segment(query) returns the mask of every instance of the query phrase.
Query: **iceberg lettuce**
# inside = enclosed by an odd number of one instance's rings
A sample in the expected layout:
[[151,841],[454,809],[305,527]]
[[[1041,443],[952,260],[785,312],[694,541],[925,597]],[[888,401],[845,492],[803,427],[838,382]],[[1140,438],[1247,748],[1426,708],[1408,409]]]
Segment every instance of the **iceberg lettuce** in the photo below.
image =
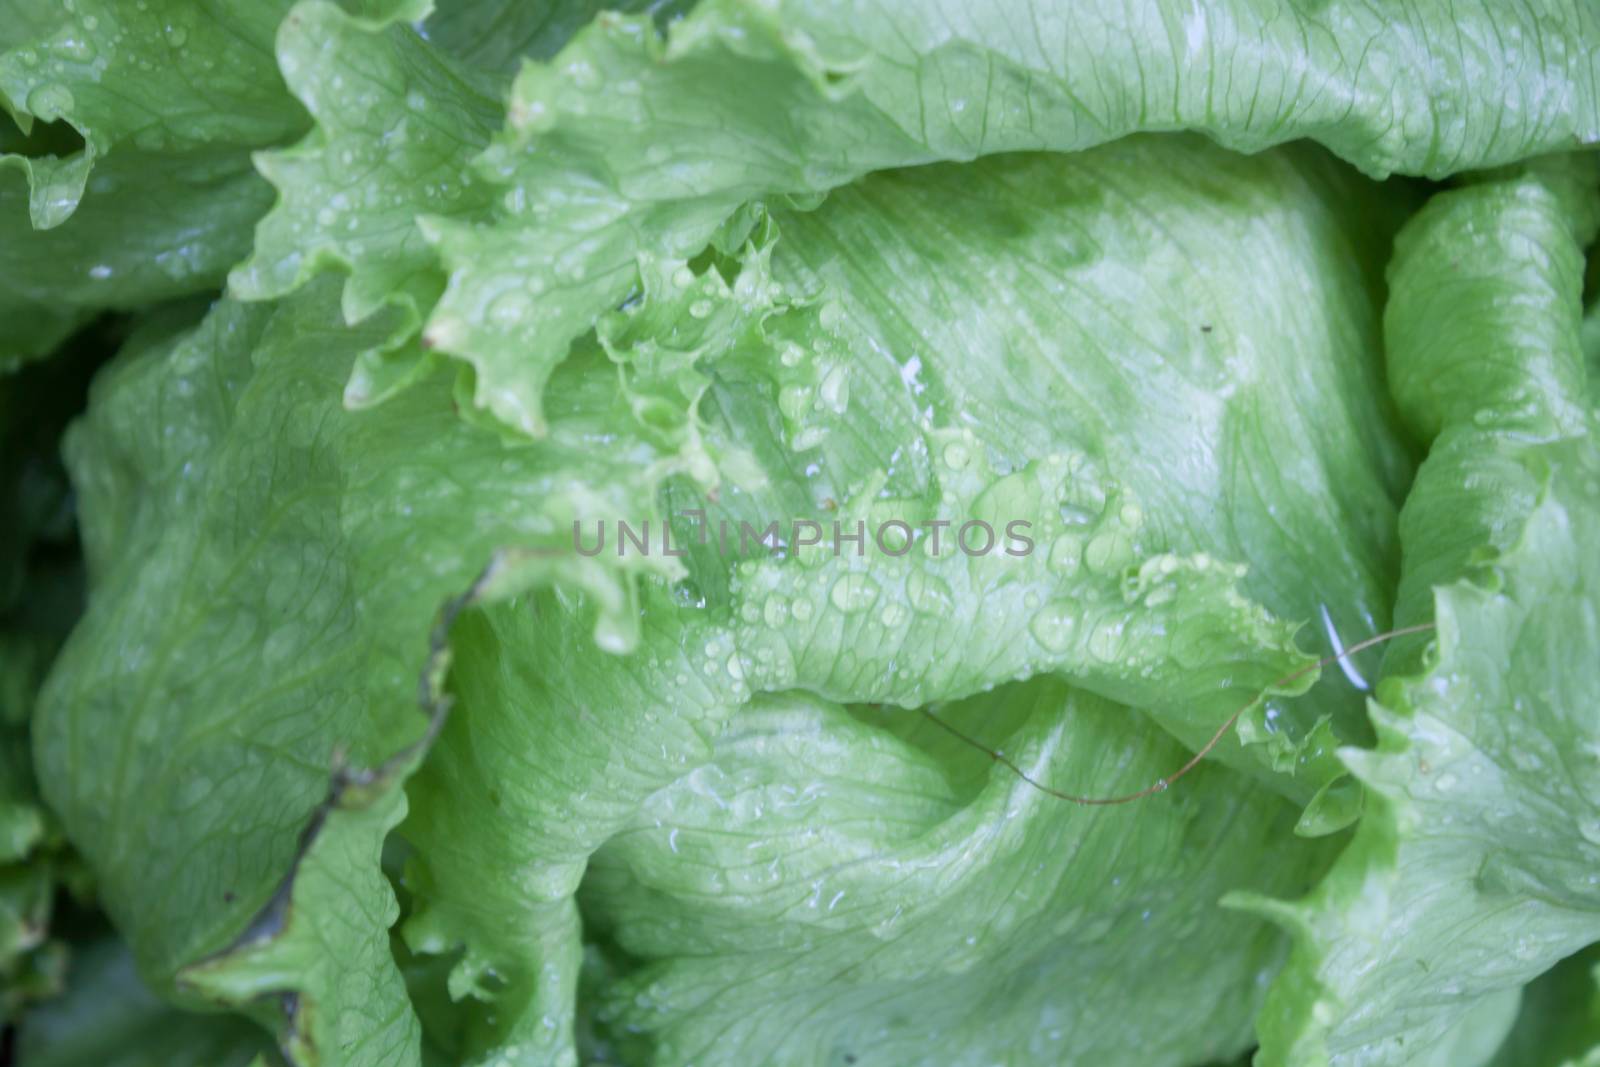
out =
[[0,996],[26,1063],[284,1063],[302,1067],[1221,1065],[1269,1067],[1555,1067],[1597,1055],[1591,946],[1600,940],[1600,337],[1590,245],[1600,221],[1600,10],[1583,0],[1373,6],[1354,2],[890,3],[766,0],[636,3],[381,0],[0,2],[0,591]]

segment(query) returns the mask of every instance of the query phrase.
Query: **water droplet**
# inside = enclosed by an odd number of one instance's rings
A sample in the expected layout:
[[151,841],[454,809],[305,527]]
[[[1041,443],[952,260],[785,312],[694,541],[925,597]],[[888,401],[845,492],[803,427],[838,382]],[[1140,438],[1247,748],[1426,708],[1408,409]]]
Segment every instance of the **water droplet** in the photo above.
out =
[[790,449],[795,452],[803,452],[820,445],[827,435],[826,429],[822,427],[812,426],[793,433],[790,442]]
[[909,616],[909,610],[899,600],[891,600],[885,604],[880,616],[880,621],[885,628],[894,628],[904,623]]
[[622,621],[602,615],[595,625],[594,638],[598,647],[604,651],[618,653],[627,651],[631,644],[631,637]]
[[1076,608],[1071,602],[1056,601],[1048,604],[1033,617],[1029,625],[1030,632],[1042,647],[1053,653],[1064,653],[1072,646],[1077,620]]
[[1099,623],[1090,634],[1088,644],[1089,653],[1103,662],[1112,663],[1118,661],[1121,648],[1123,631],[1123,622],[1119,619],[1107,619]]
[[532,300],[526,293],[519,290],[512,290],[501,294],[492,301],[489,307],[489,318],[496,325],[509,328],[519,326],[532,312]]
[[814,608],[813,603],[805,597],[799,597],[794,600],[790,608],[791,613],[795,620],[803,623],[811,618]]
[[943,462],[952,470],[962,470],[969,464],[971,456],[968,448],[960,442],[952,442],[947,444],[942,453]]
[[876,582],[865,574],[850,573],[841,577],[834,583],[830,592],[830,600],[834,607],[847,614],[855,614],[870,608],[876,601],[879,594],[879,588]]
[[1064,501],[1060,506],[1059,511],[1063,523],[1069,527],[1077,527],[1090,525],[1099,517],[1095,512],[1076,504]]
[[1513,747],[1510,752],[1510,758],[1513,765],[1520,771],[1524,773],[1534,773],[1541,772],[1544,768],[1544,763],[1538,754],[1527,748],[1519,747]]
[[811,391],[809,387],[797,385],[791,385],[781,388],[779,395],[779,408],[783,415],[792,420],[798,420],[803,417],[810,404],[811,396]]
[[86,62],[93,59],[95,55],[94,45],[86,38],[74,36],[63,36],[54,42],[52,48],[55,54],[64,59],[80,62]]
[[165,36],[170,45],[175,48],[182,48],[188,41],[188,29],[180,24],[169,23],[165,28]]
[[1176,598],[1178,591],[1176,585],[1170,582],[1166,582],[1151,587],[1144,594],[1144,603],[1146,607],[1156,607],[1168,603]]
[[1592,844],[1600,845],[1600,818],[1593,815],[1584,815],[1578,821],[1578,829],[1581,835]]
[[1133,561],[1132,546],[1123,534],[1113,531],[1105,531],[1094,537],[1089,543],[1084,552],[1084,561],[1091,570],[1102,573],[1114,571],[1125,567]]
[[26,102],[27,110],[37,117],[46,121],[52,121],[62,117],[73,109],[75,102],[72,92],[65,85],[52,84],[35,87],[28,95]]
[[702,299],[692,302],[688,310],[691,317],[698,319],[705,319],[713,312],[713,305],[710,300]]
[[836,413],[842,414],[848,405],[849,377],[847,368],[843,366],[835,366],[824,378],[818,390],[818,399],[826,407]]
[[766,597],[762,610],[762,616],[765,623],[771,627],[781,626],[787,619],[789,612],[788,603],[782,595],[773,592]]
[[1267,702],[1264,709],[1263,722],[1265,731],[1270,734],[1277,733],[1280,728],[1280,721],[1284,713],[1283,705],[1275,699]]
[[567,64],[564,69],[576,86],[582,89],[592,89],[600,85],[600,76],[592,64],[584,60],[576,60]]
[[1048,559],[1048,566],[1054,571],[1064,576],[1071,576],[1078,571],[1082,556],[1082,541],[1077,535],[1064,534],[1057,537],[1051,544]]
[[938,576],[924,573],[921,569],[913,569],[907,579],[906,588],[907,595],[913,609],[923,613],[936,615],[946,613],[952,610],[954,602],[948,585]]

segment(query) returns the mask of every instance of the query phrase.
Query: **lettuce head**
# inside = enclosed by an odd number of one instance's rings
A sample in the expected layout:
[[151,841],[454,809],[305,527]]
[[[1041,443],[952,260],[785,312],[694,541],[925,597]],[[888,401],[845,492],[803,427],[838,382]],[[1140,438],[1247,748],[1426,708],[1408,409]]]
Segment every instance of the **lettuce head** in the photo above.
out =
[[1590,0],[1127,0],[873,0],[0,0],[0,999],[7,1054],[29,1067],[577,1067],[1560,1067],[1600,1059],[1600,267],[1600,9]]

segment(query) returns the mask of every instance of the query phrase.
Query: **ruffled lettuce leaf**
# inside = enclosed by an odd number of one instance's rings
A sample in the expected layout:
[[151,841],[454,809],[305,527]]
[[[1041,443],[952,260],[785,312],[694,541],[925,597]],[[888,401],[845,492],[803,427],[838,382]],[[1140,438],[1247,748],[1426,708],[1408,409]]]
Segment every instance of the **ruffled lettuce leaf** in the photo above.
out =
[[[46,355],[67,337],[88,316],[83,311],[51,301],[41,306],[7,294],[8,286],[0,286],[0,313],[8,327],[0,339],[0,373],[11,373],[23,363]],[[12,206],[0,210],[0,226],[9,232],[3,246],[10,250],[21,231],[32,229],[26,213],[27,176],[4,172],[0,167],[0,201],[10,201]],[[0,154],[14,153],[26,147],[29,140],[6,116],[0,115]],[[12,271],[7,271],[5,281],[10,284]]]
[[[291,148],[256,154],[256,166],[279,192],[278,203],[257,228],[255,250],[230,276],[230,291],[243,300],[264,300],[291,293],[324,269],[339,269],[349,274],[342,303],[348,321],[359,322],[389,304],[402,310],[391,337],[359,358],[347,390],[347,402],[356,407],[378,401],[426,372],[433,362],[410,349],[393,352],[415,334],[445,288],[445,272],[427,238],[433,219],[486,220],[499,193],[470,166],[504,123],[504,102],[516,64],[526,57],[546,58],[596,14],[591,2],[549,4],[445,3],[424,22],[391,24],[362,17],[324,0],[308,0],[292,8],[276,38],[278,63],[289,89],[315,121],[311,132]],[[672,6],[653,5],[656,17],[666,19]]]
[[167,0],[142,5],[90,0],[65,4],[50,0],[6,0],[0,11],[0,99],[25,133],[35,123],[67,123],[81,138],[81,148],[65,154],[0,156],[0,170],[21,170],[29,177],[31,222],[43,230],[63,223],[76,209],[97,161],[119,147],[149,155],[214,157],[222,149],[246,150],[292,137],[305,120],[282,86],[268,46],[287,5],[283,0],[198,5]]
[[[36,123],[62,123],[82,139],[74,151],[25,152],[6,145],[0,170],[19,170],[29,178],[31,223],[41,230],[61,224],[78,208],[88,178],[103,157],[122,148],[178,160],[193,153],[200,159],[284,142],[304,131],[305,115],[285,88],[270,46],[293,0],[224,0],[206,5],[164,0],[125,4],[110,0],[6,0],[0,7],[0,106],[26,135]],[[392,19],[421,19],[432,6],[422,0],[349,0],[350,11],[377,26]]]
[[[574,513],[622,510],[682,466],[676,457],[616,437],[631,415],[614,369],[602,353],[571,369],[564,449],[516,450],[456,417],[448,379],[372,416],[347,416],[339,406],[339,383],[371,335],[343,328],[334,290],[324,284],[282,307],[220,304],[199,327],[168,343],[135,351],[99,379],[90,416],[70,437],[68,452],[82,504],[85,551],[95,591],[90,611],[66,650],[38,714],[38,755],[45,789],[101,877],[107,906],[159,990],[187,987],[239,1001],[269,994],[291,1009],[286,1031],[316,1043],[349,1018],[408,1019],[403,989],[374,970],[366,1004],[352,1002],[337,972],[266,967],[260,921],[287,954],[319,937],[329,960],[387,957],[388,887],[376,870],[378,847],[398,810],[392,788],[339,793],[321,832],[302,842],[303,828],[326,801],[335,753],[351,768],[376,768],[421,735],[426,721],[417,709],[418,678],[428,661],[431,620],[442,603],[468,586],[502,544],[525,548],[520,580],[549,580],[603,608],[585,615],[608,643],[625,645],[637,620],[630,608],[632,572],[671,573],[671,561],[598,561],[588,568],[538,554],[539,545],[565,544]],[[360,1041],[364,1059],[319,1052],[325,1062],[396,1063],[415,1056],[414,1024],[408,1040],[388,1044]],[[348,900],[325,886],[358,884],[373,896]],[[275,900],[288,902],[287,923],[265,922]],[[203,957],[206,965],[180,984],[177,971]],[[287,877],[299,856],[316,878]],[[160,676],[153,689],[125,683]],[[356,907],[363,924],[336,910]]]
[[[444,279],[416,221],[420,215],[483,213],[492,195],[463,165],[486,145],[503,118],[497,83],[430,45],[409,25],[375,26],[328,3],[311,0],[292,10],[277,38],[277,54],[288,85],[317,122],[311,134],[291,149],[257,156],[258,169],[279,191],[279,201],[259,226],[253,255],[233,271],[229,289],[243,299],[264,300],[294,291],[321,270],[334,265],[349,271],[342,304],[349,322],[364,320],[389,303],[402,309],[397,340],[412,336],[442,289]],[[382,391],[352,383],[351,400],[358,406]],[[381,375],[386,362],[371,355],[357,374]],[[393,359],[416,372],[426,363]]]
[[[284,85],[271,45],[289,6],[285,1],[216,3],[8,0],[0,6],[0,134],[0,314],[9,326],[0,339],[0,370],[45,354],[98,310],[136,310],[155,301],[216,288],[251,248],[253,226],[271,204],[272,189],[252,167],[252,150],[285,143],[305,131],[305,112]],[[405,0],[350,5],[374,29],[393,17],[417,17],[423,8]]]
[[251,227],[270,202],[270,189],[251,169],[249,150],[291,136],[304,121],[265,48],[285,7],[280,3],[128,3],[7,0],[0,7],[0,135],[0,315],[8,324],[0,339],[0,371],[48,353],[75,328],[102,309],[129,309],[215,287],[249,247]]
[[[956,11],[910,6],[845,11],[830,3],[645,4],[646,12],[594,14],[588,4],[449,3],[415,26],[344,14],[323,0],[296,6],[276,40],[282,73],[317,125],[295,148],[262,156],[259,166],[280,192],[280,207],[264,222],[255,257],[232,277],[235,294],[250,300],[283,294],[327,266],[350,272],[346,309],[353,322],[388,301],[408,309],[383,349],[395,349],[426,319],[425,346],[460,358],[473,369],[474,402],[520,433],[544,432],[542,388],[552,368],[601,315],[642,289],[638,254],[689,258],[751,199],[813,199],[874,170],[1026,149],[1079,150],[1139,130],[1196,129],[1241,152],[1309,136],[1370,173],[1448,174],[1600,139],[1595,71],[1600,15],[1562,0],[1515,8],[1421,5],[1396,14],[1345,3],[1317,15],[1290,8],[1265,21],[1225,3],[1196,8],[1153,0],[1114,12],[987,5]],[[423,365],[374,350],[350,385],[353,404],[378,399],[426,372]]]
[[543,429],[542,383],[576,337],[638,287],[637,252],[692,256],[726,217],[751,198],[813,197],[880,169],[1029,149],[1078,150],[1139,130],[1199,129],[1234,150],[1251,151],[1299,137],[1315,138],[1369,173],[1447,174],[1600,139],[1600,100],[1595,94],[1600,17],[1591,6],[1559,0],[1529,6],[1427,4],[1382,11],[1357,3],[1282,8],[1270,19],[1234,4],[1189,5],[1152,0],[1110,10],[1013,4],[873,6],[709,0],[659,36],[648,17],[601,16],[549,61],[524,67],[511,91],[507,125],[475,166],[498,193],[492,222],[444,218],[431,228],[451,281],[425,332],[430,344],[467,362],[476,372],[476,402],[513,427],[536,436]]
[[1440,194],[1402,232],[1391,272],[1386,337],[1391,379],[1401,414],[1432,442],[1401,515],[1403,572],[1396,621],[1434,620],[1437,636],[1393,650],[1370,712],[1379,732],[1377,748],[1340,753],[1367,790],[1367,808],[1350,847],[1314,893],[1298,902],[1260,905],[1296,934],[1296,950],[1261,1019],[1262,1064],[1403,1064],[1576,949],[1599,939],[1600,760],[1594,709],[1600,704],[1596,606],[1600,559],[1600,461],[1579,340],[1582,246],[1593,236],[1596,212],[1593,158],[1551,162]]
[[34,230],[27,218],[25,186],[19,175],[0,171],[0,315],[8,325],[0,341],[0,370],[50,353],[78,326],[103,309],[138,310],[153,302],[219,287],[232,264],[249,251],[251,228],[270,202],[270,188],[252,170],[247,156],[235,153],[171,155],[130,150],[103,159],[88,182],[88,195],[78,211],[54,229]]

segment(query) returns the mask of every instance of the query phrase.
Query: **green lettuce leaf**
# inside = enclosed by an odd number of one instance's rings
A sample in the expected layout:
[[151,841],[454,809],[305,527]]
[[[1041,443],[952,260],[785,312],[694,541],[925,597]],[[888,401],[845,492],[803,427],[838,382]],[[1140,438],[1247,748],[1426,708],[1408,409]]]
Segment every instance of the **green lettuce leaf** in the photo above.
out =
[[637,289],[636,253],[688,256],[699,250],[722,221],[750,198],[815,197],[873,170],[1028,149],[1080,150],[1138,130],[1197,129],[1242,152],[1302,137],[1315,138],[1369,173],[1445,174],[1600,140],[1600,97],[1596,96],[1600,15],[1589,5],[1553,0],[1523,6],[1417,4],[1400,11],[1340,2],[1312,12],[1288,6],[1266,20],[1246,5],[1143,1],[1111,10],[988,2],[956,9],[930,3],[884,6],[707,0],[660,38],[649,18],[602,15],[550,60],[523,68],[511,92],[507,126],[477,165],[499,194],[495,221],[445,220],[432,227],[451,281],[426,330],[430,344],[469,363],[477,374],[476,402],[513,427],[537,436],[544,424],[541,390],[550,370],[599,315]]
[[112,154],[99,162],[81,208],[62,224],[47,230],[33,230],[26,209],[27,191],[19,175],[0,171],[0,316],[20,326],[0,339],[0,373],[9,365],[50,353],[75,328],[101,309],[136,310],[154,302],[219,287],[231,265],[249,250],[251,228],[270,203],[270,188],[253,172],[247,157],[237,153],[171,155],[134,150]]
[[53,0],[7,0],[0,4],[0,108],[10,117],[0,116],[0,316],[17,325],[0,336],[0,372],[46,353],[100,309],[126,309],[215,287],[250,246],[250,228],[269,203],[270,190],[250,168],[249,149],[282,140],[304,123],[297,106],[284,90],[266,47],[284,7],[280,3],[123,4],[89,0],[64,5]]
[[[1278,943],[1214,910],[1238,871],[1184,848],[1125,857],[1128,899],[1165,899],[1192,875],[1196,891],[1109,935],[1128,913],[1046,862],[1027,912],[1079,915],[1054,941],[1023,916],[983,934],[983,893],[1076,841],[1088,815],[1017,780],[959,744],[928,758],[930,727],[898,740],[928,701],[1065,792],[1093,794],[1150,786],[1183,761],[1158,728],[1197,748],[1235,708],[1307,659],[1260,602],[1301,620],[1330,604],[1348,634],[1382,625],[1389,612],[1395,504],[1409,467],[1377,391],[1377,247],[1337,240],[1346,214],[1372,218],[1365,184],[1314,148],[1239,158],[1198,140],[1152,137],[1071,157],[1024,157],[880,175],[836,194],[815,213],[779,212],[775,245],[764,222],[742,255],[693,266],[643,259],[644,299],[601,321],[600,340],[626,369],[661,356],[648,398],[670,396],[680,356],[696,359],[700,439],[743,444],[765,477],[724,486],[715,500],[671,484],[668,509],[705,514],[673,526],[689,576],[670,589],[642,587],[640,643],[623,661],[587,644],[581,612],[551,593],[463,620],[454,634],[456,712],[409,788],[406,940],[416,952],[461,953],[449,980],[465,1007],[465,1063],[574,1063],[583,933],[600,927],[641,967],[599,1009],[618,1033],[646,1034],[657,1063],[828,1063],[889,1025],[904,1059],[937,1047],[974,1062],[1031,1062],[1054,1053],[1017,1044],[1051,1016],[1070,1034],[1083,989],[1055,980],[1075,941],[1130,964],[1108,988],[1132,989],[1174,939],[1222,929],[1233,947],[1193,981],[1227,1000],[1160,1003],[1186,1036],[1154,1049],[1132,1029],[1076,1034],[1062,1048],[1091,1062],[1139,1053],[1174,1064],[1240,1047],[1255,985],[1275,970]],[[1223,743],[1216,789],[1249,807],[1229,848],[1270,839],[1291,862],[1271,877],[1308,878],[1328,852],[1293,840],[1301,806],[1337,772],[1330,748],[1364,735],[1359,701],[1340,680],[1252,709],[1247,744]],[[891,517],[952,522],[937,554],[925,535],[905,557],[755,545],[768,521],[788,516],[847,527]],[[1037,550],[1022,557],[970,558],[950,546],[965,517],[1029,521]],[[790,293],[813,293],[708,349],[704,336],[776,282]],[[1316,295],[1292,308],[1265,309],[1249,283],[1264,262]],[[985,989],[1043,976],[1003,1026],[984,1025]],[[910,960],[961,958],[921,1015]],[[683,842],[732,848],[773,835],[758,865],[715,852],[690,865]],[[893,955],[880,988],[846,982],[861,951]],[[1017,807],[1016,844],[989,857],[985,826]],[[841,795],[838,809],[794,800],[796,824],[761,821],[813,787]],[[854,836],[804,837],[863,804],[872,815]],[[948,861],[948,888],[907,893],[903,873],[925,862],[933,880]],[[917,785],[848,785],[906,764]],[[626,1007],[658,978],[678,992],[657,1006]],[[806,917],[822,872],[853,869]],[[1091,713],[1106,724],[1104,743],[1070,740]],[[1168,457],[1192,457],[1184,492],[1172,492]],[[901,944],[891,915],[927,903]],[[1169,289],[1151,317],[1142,271]],[[649,891],[622,884],[631,866],[649,866]],[[841,890],[856,904],[834,917],[820,907]],[[881,703],[864,727],[839,707]],[[977,948],[943,942],[965,923]],[[711,781],[743,782],[738,805]],[[1150,753],[1129,767],[1104,752]]]
[[1520,997],[1520,1010],[1513,1028],[1491,1062],[1490,1067],[1591,1067],[1600,1061],[1600,974],[1595,970],[1600,954],[1592,947],[1565,959],[1527,986]]
[[386,834],[404,813],[403,795],[389,787],[380,771],[371,783],[337,776],[327,804],[314,815],[280,892],[241,936],[222,953],[187,966],[179,976],[184,989],[273,1018],[268,1004],[279,1006],[286,1023],[279,1028],[279,1045],[294,1064],[408,1065],[421,1063],[421,1031],[386,934],[399,909],[378,861]]
[[[539,549],[568,543],[575,513],[620,512],[690,462],[616,434],[633,416],[613,365],[597,350],[560,379],[567,419],[541,450],[514,449],[456,417],[449,380],[438,380],[372,415],[346,415],[338,399],[351,360],[391,324],[345,329],[333,285],[321,284],[282,306],[221,304],[197,327],[165,343],[136,345],[98,381],[89,418],[70,435],[67,453],[81,501],[85,553],[95,594],[88,615],[65,650],[37,714],[37,755],[46,792],[99,876],[107,907],[158,990],[244,999],[292,994],[293,1034],[316,1041],[349,1014],[410,1032],[380,1041],[340,1032],[362,1055],[342,1062],[397,1063],[416,1056],[415,1026],[386,950],[393,898],[377,870],[378,847],[399,810],[393,788],[356,791],[303,840],[305,826],[324,805],[336,754],[353,768],[378,767],[424,731],[415,700],[437,608],[470,584],[501,545],[524,548],[515,581],[547,581],[587,602],[584,627],[613,648],[637,639],[632,589],[638,573],[676,574],[672,559],[572,562]],[[328,957],[376,960],[364,1001],[353,1001],[337,970],[294,971],[272,961],[305,958],[316,943]],[[275,901],[288,901],[289,921],[268,922]],[[122,642],[130,624],[144,635],[136,648]],[[363,887],[353,900],[328,885]],[[160,676],[153,689],[128,682]]]
[[425,38],[479,70],[496,70],[512,76],[524,60],[548,60],[601,11],[647,12],[663,27],[693,8],[694,0],[555,0],[533,5],[515,0],[458,0],[438,5],[420,29]]
[[[606,993],[601,1012],[618,1029],[650,1032],[655,1064],[906,1062],[1188,1064],[1234,1053],[1249,1044],[1248,1021],[1283,948],[1264,928],[1218,915],[1215,899],[1242,878],[1296,883],[1316,872],[1321,849],[1287,844],[1270,875],[1253,863],[1263,838],[1289,842],[1296,809],[1220,767],[1209,769],[1157,804],[1088,811],[1063,804],[972,751],[939,751],[940,734],[925,722],[902,740],[884,729],[888,711],[856,712],[797,694],[757,700],[717,744],[712,760],[652,796],[629,827],[600,850],[582,894],[586,914],[641,964]],[[1040,781],[1111,795],[1139,787],[1183,758],[1183,750],[1131,709],[1038,680],[939,708],[945,718],[988,733]],[[1170,997],[1149,989],[1151,973],[1187,994]]]
[[[353,323],[367,318],[388,303],[402,308],[395,343],[413,335],[443,287],[442,273],[415,220],[422,214],[459,214],[469,217],[485,210],[491,195],[465,166],[483,148],[503,117],[497,84],[427,44],[409,25],[378,27],[318,0],[294,7],[277,38],[279,62],[291,89],[317,122],[311,134],[292,149],[257,155],[257,166],[279,191],[279,202],[258,227],[254,254],[233,272],[229,289],[243,299],[262,300],[292,292],[325,267],[337,265],[351,274],[342,298],[346,318]],[[357,406],[385,392],[366,383],[388,368],[375,353],[359,364],[350,398]],[[401,360],[414,376],[427,363]]]
[[[913,513],[933,485],[979,514],[1031,516],[1040,550],[1010,574],[1030,574],[1039,562],[1074,603],[1064,620],[1023,600],[1012,608],[1037,651],[1072,656],[1064,668],[1075,680],[1145,670],[1133,619],[1160,620],[1182,568],[1153,559],[1163,553],[1244,563],[1241,590],[1285,619],[1311,622],[1325,606],[1343,634],[1369,634],[1387,622],[1394,562],[1393,509],[1410,467],[1376,393],[1374,292],[1381,249],[1340,239],[1347,215],[1378,217],[1362,183],[1315,150],[1240,158],[1195,140],[1143,139],[1068,158],[1040,157],[888,174],[839,193],[819,212],[784,217],[791,254],[777,265],[837,299],[857,345],[849,382],[861,429],[829,439],[793,465],[816,501],[882,497]],[[1274,728],[1303,739],[1321,715],[1337,718],[1341,737],[1361,736],[1359,703],[1341,680],[1295,708],[1252,716],[1245,736],[1264,760],[1284,750]],[[1190,646],[1227,628],[1172,618],[1164,642],[1183,673],[1227,667],[1223,644]],[[1291,310],[1250,299],[1251,280],[1261,268],[1279,271],[1317,295]],[[1196,746],[1230,709],[1188,696],[1163,713]],[[1139,688],[1143,675],[1099,681],[1106,695],[1144,707],[1160,700]],[[888,655],[939,658],[957,637],[936,631]],[[1131,633],[1108,644],[1104,626],[1126,612]],[[1109,620],[1096,619],[1093,597],[1118,606]],[[874,569],[890,575],[898,560],[875,560]],[[1183,457],[1182,478],[1173,478],[1172,458]],[[1264,687],[1272,676],[1235,682]]]
[[[449,3],[416,25],[392,24],[356,16],[325,0],[307,0],[291,10],[276,39],[277,56],[285,81],[316,122],[310,134],[290,149],[256,154],[256,167],[279,191],[278,203],[257,228],[255,252],[230,275],[230,292],[244,300],[270,299],[293,291],[324,269],[340,268],[349,274],[342,302],[347,320],[357,323],[387,304],[402,308],[391,339],[358,359],[345,399],[355,407],[378,401],[429,370],[433,360],[391,351],[416,334],[445,286],[445,271],[425,237],[434,219],[485,220],[498,193],[470,167],[501,126],[515,63],[524,56],[547,57],[596,12],[590,2],[557,4]],[[671,6],[655,12],[664,19]]]
[[286,7],[284,0],[197,5],[166,0],[141,5],[94,0],[76,0],[71,6],[51,0],[7,0],[0,8],[0,98],[25,132],[33,122],[69,124],[82,138],[82,148],[61,157],[0,156],[0,170],[22,170],[29,177],[31,224],[41,230],[62,224],[76,209],[97,161],[119,146],[173,159],[193,153],[214,158],[221,149],[247,149],[292,137],[304,119],[283,88],[268,46]]
[[[0,316],[19,325],[0,336],[0,371],[48,352],[97,310],[135,310],[156,301],[216,288],[251,248],[252,229],[271,204],[271,188],[252,167],[251,150],[284,143],[304,131],[306,115],[281,79],[271,45],[289,4],[284,0],[196,4],[158,0],[141,4],[82,0],[7,0],[0,4],[0,106],[10,117],[0,116]],[[351,4],[369,27],[421,13],[410,0]]]
[[1594,874],[1600,836],[1600,738],[1592,712],[1600,701],[1596,613],[1600,558],[1600,457],[1592,408],[1586,405],[1579,334],[1582,246],[1593,234],[1596,210],[1593,159],[1585,156],[1494,178],[1437,196],[1400,236],[1385,323],[1391,380],[1401,411],[1432,443],[1401,516],[1403,568],[1397,622],[1435,619],[1437,635],[1393,650],[1371,712],[1379,734],[1377,748],[1340,753],[1367,789],[1367,811],[1348,850],[1314,893],[1299,902],[1259,905],[1296,934],[1296,950],[1260,1021],[1262,1064],[1405,1064],[1474,1014],[1600,935],[1600,875]]

